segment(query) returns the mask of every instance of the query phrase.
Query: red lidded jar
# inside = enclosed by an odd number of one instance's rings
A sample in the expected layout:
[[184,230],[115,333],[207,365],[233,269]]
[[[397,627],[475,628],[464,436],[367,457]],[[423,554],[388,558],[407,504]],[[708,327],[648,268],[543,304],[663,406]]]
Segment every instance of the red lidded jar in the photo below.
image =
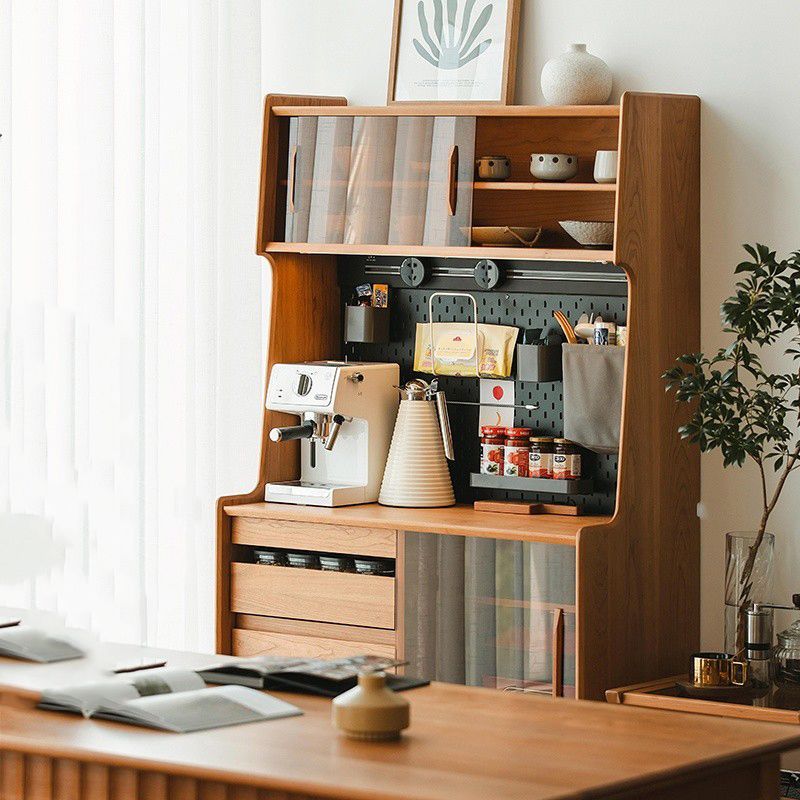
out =
[[504,459],[506,427],[484,426],[481,429],[481,459],[480,470],[481,474],[497,475],[502,476],[504,472]]
[[510,428],[506,430],[505,451],[505,462],[504,475],[515,477],[529,477],[530,441],[531,428]]

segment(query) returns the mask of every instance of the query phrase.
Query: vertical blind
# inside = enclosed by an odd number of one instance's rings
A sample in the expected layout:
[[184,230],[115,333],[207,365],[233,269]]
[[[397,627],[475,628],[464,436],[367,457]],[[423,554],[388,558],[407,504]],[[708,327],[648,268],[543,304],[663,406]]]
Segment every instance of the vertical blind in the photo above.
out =
[[[214,554],[214,501],[218,493],[251,488],[256,467],[260,417],[262,266],[253,253],[260,132],[260,2],[249,0],[0,0],[0,550],[8,568],[0,585],[0,604],[30,606],[58,612],[68,624],[91,629],[102,637],[178,647],[208,647],[213,640]],[[37,522],[45,543],[29,553],[23,545]]]

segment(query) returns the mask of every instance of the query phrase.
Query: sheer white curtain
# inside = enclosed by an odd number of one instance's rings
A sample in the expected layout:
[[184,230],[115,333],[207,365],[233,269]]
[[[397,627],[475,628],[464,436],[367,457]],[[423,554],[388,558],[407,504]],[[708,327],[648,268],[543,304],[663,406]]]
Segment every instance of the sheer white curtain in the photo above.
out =
[[261,112],[259,1],[249,0],[0,0],[0,345],[0,567],[26,555],[23,545],[32,521],[51,531],[52,553],[34,553],[27,581],[11,570],[0,588],[0,604],[30,606],[59,612],[70,625],[88,627],[107,638],[183,647],[208,647],[213,640],[214,556],[214,498],[221,492],[251,488],[256,469],[261,379],[261,264],[253,254]]

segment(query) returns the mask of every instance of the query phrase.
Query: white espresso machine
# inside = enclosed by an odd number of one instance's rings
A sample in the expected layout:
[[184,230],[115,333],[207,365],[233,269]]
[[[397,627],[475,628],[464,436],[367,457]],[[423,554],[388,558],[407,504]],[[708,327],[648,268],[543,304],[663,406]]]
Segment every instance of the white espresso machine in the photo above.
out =
[[374,502],[378,497],[398,408],[399,368],[398,364],[322,361],[296,364],[275,364],[271,369],[266,398],[266,409],[297,415],[300,419],[298,426],[272,428],[270,438],[274,442],[301,440],[301,472],[299,480],[266,484],[265,497],[267,501],[329,507]]

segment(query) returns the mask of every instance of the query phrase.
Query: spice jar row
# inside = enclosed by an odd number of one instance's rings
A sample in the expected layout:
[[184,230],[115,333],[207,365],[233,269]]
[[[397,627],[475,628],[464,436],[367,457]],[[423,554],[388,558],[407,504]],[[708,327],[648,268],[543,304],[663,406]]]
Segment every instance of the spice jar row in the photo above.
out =
[[569,439],[533,436],[531,428],[509,428],[484,425],[481,429],[481,458],[480,473],[490,475],[529,478],[545,478],[561,480],[577,480],[581,478],[581,456],[579,447]]

